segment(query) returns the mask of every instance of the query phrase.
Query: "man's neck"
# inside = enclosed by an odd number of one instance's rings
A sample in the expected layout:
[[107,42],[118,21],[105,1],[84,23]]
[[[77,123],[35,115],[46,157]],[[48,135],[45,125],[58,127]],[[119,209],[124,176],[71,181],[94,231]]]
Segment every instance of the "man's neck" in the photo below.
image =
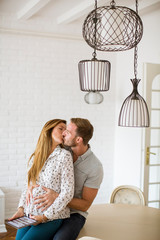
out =
[[75,162],[78,158],[80,156],[84,154],[88,149],[89,148],[88,145],[82,145],[74,147],[71,148],[73,153],[73,162]]

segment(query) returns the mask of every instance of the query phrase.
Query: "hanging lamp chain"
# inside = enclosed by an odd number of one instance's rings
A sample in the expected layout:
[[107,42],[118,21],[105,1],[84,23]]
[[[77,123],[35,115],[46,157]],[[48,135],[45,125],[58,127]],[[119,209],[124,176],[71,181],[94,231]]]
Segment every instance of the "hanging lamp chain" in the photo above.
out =
[[[136,43],[136,45],[134,49],[134,71],[135,79],[137,79],[137,70],[138,66],[137,62],[138,58],[138,48]],[[136,27],[135,36],[135,40],[137,43],[137,38],[138,34],[137,25],[138,27],[137,21],[136,23]],[[136,12],[138,15],[138,0],[135,1],[136,5]]]
[[96,48],[97,42],[96,38],[97,26],[97,0],[95,0],[95,7],[94,5],[95,9],[95,16],[93,20],[95,25],[94,34],[94,51],[92,55],[95,60],[97,54],[96,53]]

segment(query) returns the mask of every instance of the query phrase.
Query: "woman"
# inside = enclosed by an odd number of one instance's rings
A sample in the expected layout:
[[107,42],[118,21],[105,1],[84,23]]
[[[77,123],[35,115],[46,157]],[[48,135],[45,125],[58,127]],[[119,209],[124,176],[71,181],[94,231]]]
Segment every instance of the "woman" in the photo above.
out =
[[[29,214],[30,218],[35,219],[39,224],[35,226],[31,226],[20,229],[17,231],[16,240],[46,240],[51,238],[60,226],[62,222],[62,219],[70,217],[70,211],[67,205],[73,197],[74,189],[73,161],[70,152],[62,148],[63,138],[62,134],[66,127],[66,121],[59,119],[55,119],[47,122],[44,126],[41,132],[35,151],[31,156],[29,160],[29,163],[31,166],[28,172],[28,184],[22,194],[20,200],[18,210],[9,221]],[[50,207],[43,212],[41,212],[41,209],[37,209],[37,205],[34,205],[34,197],[35,197],[44,193],[42,186],[49,188],[59,193],[59,195]],[[35,184],[39,186],[33,189],[33,197],[27,207],[26,202],[26,193],[28,187]]]

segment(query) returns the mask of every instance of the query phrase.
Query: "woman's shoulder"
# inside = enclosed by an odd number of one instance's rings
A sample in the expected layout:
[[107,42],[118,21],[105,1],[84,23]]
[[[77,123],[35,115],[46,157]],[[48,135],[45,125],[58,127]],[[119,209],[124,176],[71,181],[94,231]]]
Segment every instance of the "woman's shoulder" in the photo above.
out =
[[69,156],[70,157],[71,156],[71,152],[69,150],[62,147],[61,148],[61,154],[66,155],[64,156]]
[[70,151],[62,147],[60,147],[59,150],[58,159],[59,157],[59,162],[63,163],[64,164],[68,163],[66,162],[71,162],[69,163],[73,162],[73,159]]
[[65,164],[65,163],[69,161],[69,162],[73,162],[72,156],[70,152],[71,151],[69,151],[62,147],[58,145],[55,150],[51,153],[46,162],[51,161],[49,160],[53,161],[51,160],[55,161],[56,158],[58,162],[61,163]]

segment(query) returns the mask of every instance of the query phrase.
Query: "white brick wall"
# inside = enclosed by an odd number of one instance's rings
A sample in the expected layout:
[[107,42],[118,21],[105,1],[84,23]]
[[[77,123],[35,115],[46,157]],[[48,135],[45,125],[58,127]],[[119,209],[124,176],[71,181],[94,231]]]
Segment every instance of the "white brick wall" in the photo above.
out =
[[[16,209],[20,195],[21,189],[24,183],[27,163],[29,157],[33,151],[42,127],[47,120],[54,118],[63,118],[68,120],[72,117],[84,117],[89,119],[93,124],[95,128],[94,136],[91,142],[92,149],[103,163],[105,176],[98,196],[95,202],[107,202],[112,189],[113,175],[114,132],[115,120],[114,121],[115,107],[115,91],[114,70],[112,73],[110,92],[104,93],[104,102],[99,105],[88,105],[83,101],[84,93],[80,91],[79,86],[78,69],[77,65],[80,60],[85,59],[91,59],[92,50],[84,41],[72,40],[66,40],[43,37],[27,36],[28,35],[1,34],[0,41],[0,188],[4,191],[6,199],[6,218],[12,215]],[[114,69],[114,58],[110,55],[99,53],[98,58],[101,55],[103,59],[110,60]]]

